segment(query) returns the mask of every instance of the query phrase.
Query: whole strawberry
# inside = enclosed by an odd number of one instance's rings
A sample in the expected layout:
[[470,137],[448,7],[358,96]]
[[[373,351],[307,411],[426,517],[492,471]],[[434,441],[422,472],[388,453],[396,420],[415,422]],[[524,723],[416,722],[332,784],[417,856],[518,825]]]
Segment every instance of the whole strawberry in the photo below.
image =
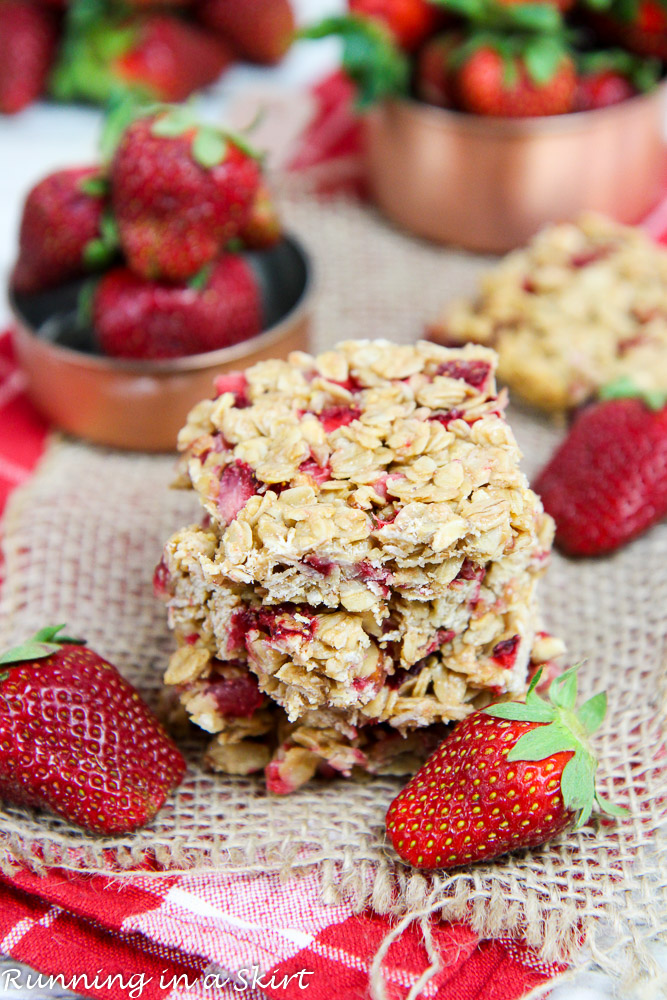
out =
[[506,702],[475,712],[457,726],[393,801],[387,813],[386,828],[395,849],[402,859],[417,867],[446,869],[490,859],[511,851],[542,844],[574,823],[576,829],[588,821],[595,803],[611,815],[625,815],[625,810],[604,802],[594,788],[597,763],[589,745],[589,736],[601,725],[607,708],[604,692],[588,700],[575,712],[577,681],[575,667],[557,678],[550,687],[548,702],[535,693],[541,672],[534,677],[524,703]]
[[627,99],[638,93],[652,89],[657,83],[661,74],[661,66],[658,60],[637,56],[620,49],[609,49],[584,54],[579,57],[577,87],[574,102],[574,111],[591,110],[611,106]]
[[578,111],[592,110],[613,105],[634,96],[637,92],[631,82],[622,74],[616,71],[608,69],[580,76],[578,82],[574,105],[574,109]]
[[249,217],[260,182],[260,169],[256,159],[242,140],[209,126],[199,126],[193,122],[187,109],[175,108],[133,121],[122,135],[111,165],[112,204],[128,266],[145,279],[185,282],[217,256],[225,245],[239,234]]
[[32,639],[0,657],[0,796],[4,801],[49,810],[93,833],[114,834],[128,832],[148,823],[182,779],[186,767],[182,756],[136,691],[108,662],[76,640],[60,635],[63,626],[42,629]]
[[521,54],[503,54],[494,44],[483,44],[473,50],[458,68],[456,84],[459,102],[463,109],[478,114],[505,117],[545,116],[566,113],[572,110],[576,89],[576,73],[573,61],[565,51],[557,54],[538,70]]
[[420,49],[415,68],[415,89],[417,97],[423,101],[440,107],[449,108],[455,106],[456,100],[452,57],[462,42],[461,32],[453,31],[434,36]]
[[18,112],[34,101],[42,94],[55,53],[58,33],[52,13],[35,4],[21,0],[4,0],[0,5],[0,113],[10,114]]
[[568,435],[537,479],[534,488],[541,495],[544,506],[556,522],[556,543],[564,552],[578,556],[592,556],[613,552],[667,515],[667,407],[653,408],[640,397],[604,400],[583,410],[575,420]]
[[228,42],[236,53],[244,59],[263,64],[275,64],[284,56],[291,44],[295,30],[295,19],[290,0],[245,0],[241,3],[237,0],[202,0],[195,11],[202,22]]
[[147,360],[155,360],[201,353],[228,346],[259,333],[262,326],[261,305],[258,285],[252,270],[240,255],[225,254],[196,285],[168,285],[144,280],[125,267],[109,271],[98,283],[93,300],[93,324],[101,350],[109,356]]
[[600,4],[589,1],[590,11],[588,15],[595,30],[602,37],[640,55],[667,60],[667,10],[659,0],[604,0]]
[[352,14],[364,16],[380,23],[387,28],[399,46],[404,50],[409,52],[413,51],[436,29],[442,14],[435,5],[426,0],[349,0],[348,5]]
[[169,14],[159,13],[103,16],[98,13],[94,16],[76,19],[68,26],[65,40],[50,81],[50,93],[62,101],[84,100],[96,103],[105,103],[123,93],[147,99],[166,101],[182,101],[195,91],[215,81],[232,61],[230,50],[220,39],[212,37],[200,27]]
[[106,186],[98,167],[63,169],[47,176],[29,192],[24,206],[19,235],[19,255],[12,277],[12,286],[16,291],[27,293],[39,291],[80,276],[109,262],[116,249],[116,235],[114,223],[105,215],[106,197]]

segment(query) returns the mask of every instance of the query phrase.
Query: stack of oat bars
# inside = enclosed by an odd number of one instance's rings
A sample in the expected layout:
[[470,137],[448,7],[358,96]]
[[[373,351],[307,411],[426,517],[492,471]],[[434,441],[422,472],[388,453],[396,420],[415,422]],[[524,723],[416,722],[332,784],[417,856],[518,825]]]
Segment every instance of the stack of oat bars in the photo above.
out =
[[519,451],[504,416],[505,394],[495,391],[495,352],[475,345],[451,350],[426,341],[403,347],[383,341],[350,341],[316,357],[294,352],[287,361],[263,361],[243,372],[218,377],[217,397],[195,406],[178,441],[183,457],[182,484],[197,491],[205,512],[202,523],[179,530],[168,542],[156,576],[156,590],[165,598],[178,645],[165,675],[193,722],[213,735],[206,762],[224,772],[244,774],[263,769],[271,792],[288,793],[318,773],[411,773],[442,735],[443,727],[503,692],[522,692],[530,666],[560,654],[560,643],[539,630],[535,588],[548,562],[553,526],[519,468]]

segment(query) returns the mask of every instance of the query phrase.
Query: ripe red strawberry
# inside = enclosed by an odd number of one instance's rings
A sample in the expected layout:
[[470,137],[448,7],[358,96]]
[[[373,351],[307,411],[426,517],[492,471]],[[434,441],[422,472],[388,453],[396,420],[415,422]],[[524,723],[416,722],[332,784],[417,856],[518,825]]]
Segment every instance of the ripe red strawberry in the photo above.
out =
[[440,13],[437,8],[427,0],[348,0],[349,11],[356,15],[360,15],[381,23],[388,29],[400,47],[405,51],[412,52],[436,29],[440,21]]
[[201,28],[169,14],[152,13],[143,15],[96,17],[69,28],[58,62],[50,81],[51,93],[61,101],[86,100],[102,104],[123,91],[145,98],[174,102],[185,100],[193,92],[215,81],[229,65],[232,59],[228,45]]
[[587,739],[602,723],[607,706],[604,692],[586,701],[575,714],[577,682],[575,667],[558,677],[551,685],[549,703],[536,694],[539,672],[531,683],[525,703],[504,702],[474,713],[457,725],[388,808],[386,829],[397,853],[410,864],[425,868],[451,868],[497,857],[509,851],[540,845],[574,823],[578,829],[589,819],[594,804],[612,815],[625,815],[625,810],[604,802],[595,789],[596,762]]
[[465,110],[479,114],[508,117],[544,116],[565,113],[572,109],[576,87],[576,72],[572,59],[564,52],[547,72],[536,77],[529,69],[525,59],[520,55],[503,56],[493,45],[481,45],[467,58],[457,73],[457,87],[460,104]]
[[228,242],[238,235],[249,217],[260,181],[260,170],[256,160],[242,141],[210,126],[196,126],[186,109],[174,109],[134,121],[122,136],[111,165],[112,202],[122,245],[129,267],[143,278],[185,281],[214,259]]
[[667,407],[652,409],[641,398],[617,398],[602,401],[583,410],[576,419],[568,435],[534,484],[547,510],[556,521],[556,544],[570,555],[591,556],[611,552],[631,540],[667,515]]
[[667,60],[667,10],[659,0],[611,0],[611,3],[595,5],[597,9],[589,13],[589,19],[600,36],[640,55],[657,57],[662,60]]
[[260,332],[262,324],[258,285],[251,269],[242,257],[230,254],[222,257],[213,267],[204,287],[161,284],[144,280],[126,268],[118,268],[109,272],[100,280],[93,297],[93,325],[102,351],[110,356],[139,359],[155,359],[179,357],[218,349],[236,343]]
[[630,81],[622,74],[610,69],[584,75],[579,77],[574,103],[574,110],[579,111],[592,110],[613,105],[634,96],[637,91]]
[[419,99],[433,105],[446,108],[455,106],[456,98],[454,82],[455,76],[452,60],[453,55],[461,43],[462,37],[461,32],[450,32],[432,37],[419,52],[415,68],[415,90]]
[[185,766],[183,757],[133,687],[107,661],[78,641],[60,635],[63,626],[42,629],[30,640],[0,657],[0,799],[21,805],[48,809],[89,831],[104,834],[126,833],[148,823],[183,777]]
[[116,240],[115,227],[111,219],[105,215],[106,185],[98,167],[87,167],[61,170],[47,176],[29,192],[24,206],[19,235],[19,255],[12,277],[13,288],[20,292],[35,292],[77,277],[108,262],[115,252]]
[[264,64],[274,64],[280,61],[290,47],[295,31],[294,14],[289,0],[231,0],[202,0],[197,9],[197,15],[202,22],[229,42],[235,52],[244,59]]
[[622,49],[596,50],[578,57],[578,67],[579,73],[574,104],[574,109],[578,111],[589,110],[610,106],[627,99],[640,92],[650,90],[657,84],[662,72],[661,66],[658,60],[636,56]]
[[45,88],[46,79],[55,55],[58,31],[51,12],[23,0],[4,0],[0,5],[0,113],[10,114],[18,112],[38,98]]
[[244,246],[250,249],[267,249],[278,243],[282,236],[282,225],[275,204],[269,191],[265,184],[261,184],[256,193],[249,216],[238,235]]

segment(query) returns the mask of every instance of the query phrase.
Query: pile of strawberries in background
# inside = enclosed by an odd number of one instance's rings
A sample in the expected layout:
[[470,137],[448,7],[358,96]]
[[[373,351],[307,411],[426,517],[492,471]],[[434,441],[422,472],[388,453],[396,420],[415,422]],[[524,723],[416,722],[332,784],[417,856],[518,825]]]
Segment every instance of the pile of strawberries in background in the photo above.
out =
[[552,115],[610,106],[655,86],[664,71],[663,61],[667,61],[667,5],[664,0],[348,0],[350,13],[344,17],[329,18],[308,30],[310,38],[339,35],[344,41],[344,69],[357,86],[362,107],[388,96],[409,95],[433,105],[484,115],[512,117]]
[[143,0],[0,0],[0,112],[10,114],[20,111],[43,94],[61,100],[103,103],[118,94],[130,92],[141,97],[167,101],[182,101],[194,91],[215,81],[237,59],[269,64],[278,62],[289,48],[296,25],[289,0],[159,0],[159,5]]
[[261,332],[263,322],[260,286],[244,250],[267,250],[281,239],[281,225],[264,180],[258,158],[242,136],[194,121],[189,107],[161,105],[142,111],[121,104],[107,124],[105,165],[56,171],[37,184],[27,197],[21,222],[18,259],[10,282],[14,293],[30,296],[98,272],[81,287],[79,324],[95,331],[94,348],[110,356],[140,359],[161,359],[206,352],[231,345]]

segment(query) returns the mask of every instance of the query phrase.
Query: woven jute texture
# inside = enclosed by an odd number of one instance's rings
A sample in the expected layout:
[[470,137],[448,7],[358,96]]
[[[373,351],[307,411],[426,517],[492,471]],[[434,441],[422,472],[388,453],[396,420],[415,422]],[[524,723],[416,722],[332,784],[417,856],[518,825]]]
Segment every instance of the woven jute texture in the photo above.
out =
[[[384,812],[400,784],[390,778],[312,783],[287,798],[266,795],[262,780],[206,774],[198,765],[205,741],[194,732],[184,747],[190,765],[185,783],[148,828],[132,836],[103,840],[89,839],[59,820],[8,807],[0,815],[0,854],[3,863],[57,864],[94,871],[126,871],[151,853],[165,869],[214,866],[232,872],[279,871],[294,877],[314,865],[319,871],[324,899],[348,898],[397,915],[438,911],[448,918],[466,918],[482,935],[522,934],[549,959],[574,956],[583,941],[588,955],[605,968],[656,980],[646,946],[667,930],[667,893],[665,708],[667,612],[667,525],[659,526],[612,558],[572,563],[556,555],[540,589],[546,626],[567,640],[571,662],[583,661],[580,676],[584,696],[606,687],[611,711],[598,739],[602,791],[630,807],[632,819],[594,824],[538,850],[449,875],[426,876],[402,866],[386,845],[383,829]],[[173,530],[199,518],[194,495],[168,489],[174,459],[106,451],[68,440],[54,440],[36,475],[13,496],[5,520],[6,579],[3,596],[2,641],[14,640],[45,623],[64,622],[112,660],[154,706],[172,643],[162,606],[152,597],[151,576],[165,540]],[[291,228],[300,233],[314,254],[318,268],[315,349],[354,336],[412,340],[449,297],[471,291],[485,261],[442,251],[402,236],[361,207],[339,200],[327,203],[295,202],[286,205]],[[515,409],[510,414],[530,475],[545,461],[562,432],[533,414]]]

